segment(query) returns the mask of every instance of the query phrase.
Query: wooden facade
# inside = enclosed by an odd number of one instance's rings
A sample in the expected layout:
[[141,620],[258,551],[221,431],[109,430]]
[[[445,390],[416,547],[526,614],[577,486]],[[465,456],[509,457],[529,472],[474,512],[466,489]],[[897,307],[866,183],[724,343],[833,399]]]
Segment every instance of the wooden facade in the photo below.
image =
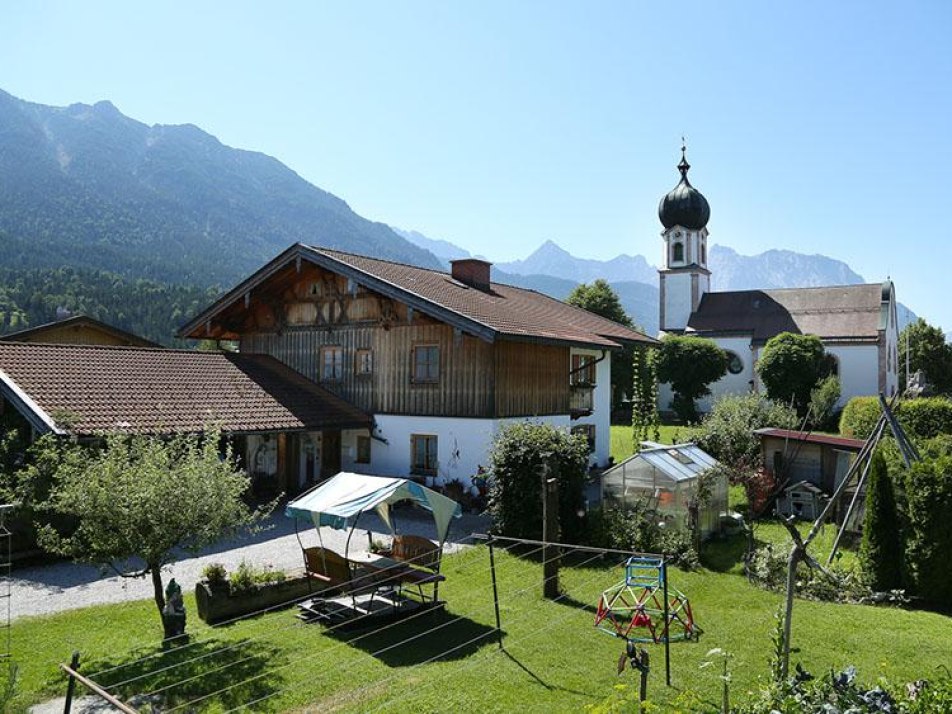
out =
[[[565,346],[503,340],[491,342],[473,336],[310,264],[284,271],[220,318],[240,334],[241,352],[269,354],[369,413],[491,418],[564,414],[569,412],[569,348]],[[415,382],[413,370],[414,347],[435,346],[439,351],[439,379],[431,383]],[[343,367],[329,379],[322,371],[322,350],[339,347]],[[369,349],[370,374],[361,373]]]

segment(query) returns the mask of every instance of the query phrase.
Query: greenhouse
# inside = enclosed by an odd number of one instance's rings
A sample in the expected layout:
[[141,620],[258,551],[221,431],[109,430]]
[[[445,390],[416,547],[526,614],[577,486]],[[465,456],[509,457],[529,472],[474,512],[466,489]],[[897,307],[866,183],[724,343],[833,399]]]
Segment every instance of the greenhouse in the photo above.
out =
[[[666,445],[642,441],[641,451],[603,473],[601,479],[601,497],[604,504],[641,504],[654,511],[667,523],[679,528],[690,529],[692,522],[692,510],[696,499],[699,477],[710,469],[720,465],[717,461],[693,443]],[[728,504],[728,488],[726,471],[718,469],[710,480],[709,493],[703,498],[697,513],[697,521],[701,538],[706,538],[719,531],[721,514],[726,513]]]

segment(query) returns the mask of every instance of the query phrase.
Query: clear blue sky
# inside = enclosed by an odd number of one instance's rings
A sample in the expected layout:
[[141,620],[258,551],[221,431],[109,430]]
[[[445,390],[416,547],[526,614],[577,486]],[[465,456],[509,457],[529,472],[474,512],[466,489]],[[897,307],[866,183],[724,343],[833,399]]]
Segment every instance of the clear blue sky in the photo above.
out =
[[5,3],[0,12],[0,87],[24,99],[57,105],[109,99],[125,113],[147,123],[194,123],[231,145],[272,154],[314,183],[340,196],[364,216],[454,242],[497,261],[524,257],[548,238],[577,255],[605,259],[624,252],[660,259],[657,200],[675,184],[680,135],[687,135],[692,179],[712,203],[711,239],[748,255],[777,247],[844,259],[871,282],[892,275],[900,300],[930,321],[952,331],[952,309],[947,298],[952,259],[948,173],[952,158],[952,3],[818,2],[479,2],[380,3],[88,2]]

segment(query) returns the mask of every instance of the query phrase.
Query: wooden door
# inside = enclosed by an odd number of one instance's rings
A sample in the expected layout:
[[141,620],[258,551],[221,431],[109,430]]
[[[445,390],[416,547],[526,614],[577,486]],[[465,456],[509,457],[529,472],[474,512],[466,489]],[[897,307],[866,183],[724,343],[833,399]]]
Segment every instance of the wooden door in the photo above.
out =
[[322,435],[321,456],[320,463],[322,479],[330,478],[340,472],[341,468],[341,432],[339,429],[323,430]]

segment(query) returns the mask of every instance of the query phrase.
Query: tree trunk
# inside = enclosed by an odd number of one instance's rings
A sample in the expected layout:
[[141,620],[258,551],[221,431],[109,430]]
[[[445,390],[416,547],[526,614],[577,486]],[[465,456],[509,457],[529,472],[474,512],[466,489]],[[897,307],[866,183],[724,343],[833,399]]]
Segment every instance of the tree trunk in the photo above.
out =
[[799,545],[794,543],[789,556],[786,587],[786,598],[783,629],[783,643],[781,665],[781,681],[786,680],[789,670],[789,661],[791,646],[791,627],[797,566],[802,554]]
[[168,624],[164,615],[165,604],[165,597],[160,565],[152,565],[149,569],[153,585],[154,593],[154,598],[163,626],[164,637],[167,639],[171,636]]

